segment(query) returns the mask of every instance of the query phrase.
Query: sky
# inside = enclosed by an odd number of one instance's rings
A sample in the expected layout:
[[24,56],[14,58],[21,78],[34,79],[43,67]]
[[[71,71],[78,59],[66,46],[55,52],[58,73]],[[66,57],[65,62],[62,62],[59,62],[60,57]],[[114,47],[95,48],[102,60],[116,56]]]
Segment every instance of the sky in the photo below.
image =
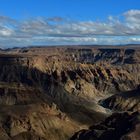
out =
[[140,0],[0,0],[0,47],[4,48],[11,47],[19,47],[39,45],[82,45],[87,44],[109,45],[132,44],[140,44]]

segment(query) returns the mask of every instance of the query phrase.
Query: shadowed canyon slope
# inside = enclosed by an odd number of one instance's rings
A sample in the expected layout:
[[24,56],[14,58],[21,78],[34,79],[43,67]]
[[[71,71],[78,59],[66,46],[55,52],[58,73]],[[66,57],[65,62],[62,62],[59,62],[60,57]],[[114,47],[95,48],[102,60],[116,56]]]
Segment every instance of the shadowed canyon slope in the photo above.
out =
[[[139,118],[139,99],[140,71],[140,50],[134,46],[112,47],[82,47],[78,46],[76,47],[54,47],[18,48],[3,50],[0,51],[0,124],[0,139],[5,140],[31,140],[29,139],[38,140],[66,140],[70,138],[80,140],[78,131],[83,129],[88,131],[88,127],[95,125],[103,120],[104,123],[108,116],[111,122],[115,118],[117,123],[117,117],[121,115],[120,120],[124,117],[128,118],[128,123],[133,117]],[[110,128],[116,128],[112,122],[110,127],[108,124],[103,124],[107,129],[103,128],[102,132],[106,133],[109,129],[108,135],[113,135],[118,132],[111,130],[110,132]],[[117,140],[123,135],[129,135],[130,131],[126,131],[127,127],[122,130]],[[109,117],[114,111],[129,111],[129,113],[122,113]],[[139,119],[136,119],[135,123],[128,127],[138,126]],[[89,130],[91,133],[95,131]],[[100,137],[96,137],[96,139],[100,139]],[[133,135],[135,135],[132,130]]]

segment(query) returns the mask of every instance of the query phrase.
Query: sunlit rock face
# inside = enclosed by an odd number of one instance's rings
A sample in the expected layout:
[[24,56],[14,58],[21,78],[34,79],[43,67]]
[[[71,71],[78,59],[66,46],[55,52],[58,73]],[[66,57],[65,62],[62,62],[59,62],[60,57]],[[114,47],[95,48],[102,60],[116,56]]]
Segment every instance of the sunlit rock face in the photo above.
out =
[[[88,129],[88,127],[100,122],[104,120],[114,112],[119,111],[127,111],[134,112],[139,111],[139,99],[140,71],[140,50],[134,46],[127,46],[119,47],[107,46],[103,47],[95,46],[73,46],[69,47],[43,47],[19,48],[4,50],[0,50],[0,127],[1,130],[0,135],[0,139],[5,140],[26,140],[31,139],[40,140],[68,140],[75,133],[82,129]],[[136,135],[133,131],[131,135],[132,136]]]
[[102,105],[103,106],[107,108],[109,108],[115,111],[140,111],[140,88],[139,85],[136,89],[128,91],[113,95],[110,97],[106,99],[100,101],[100,102]]

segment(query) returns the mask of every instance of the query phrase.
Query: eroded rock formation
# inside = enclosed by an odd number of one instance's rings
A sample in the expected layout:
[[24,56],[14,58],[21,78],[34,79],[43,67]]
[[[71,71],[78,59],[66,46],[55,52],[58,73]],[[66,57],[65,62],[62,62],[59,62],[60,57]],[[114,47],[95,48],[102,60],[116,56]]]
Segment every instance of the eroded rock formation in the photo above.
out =
[[[111,109],[119,111],[139,111],[139,93],[137,92],[139,83],[140,85],[140,49],[131,47],[114,48],[80,47],[51,47],[47,48],[43,47],[33,48],[18,48],[5,50],[1,50],[0,55],[0,130],[1,128],[0,139],[5,140],[21,140],[36,139],[47,140],[45,139],[54,140],[65,140],[70,138],[75,133],[82,129],[86,129],[90,126],[105,120],[105,118],[111,115]],[[136,133],[132,131],[131,137]],[[140,125],[136,125],[136,129],[138,129]],[[111,125],[108,129],[110,136],[110,131]],[[127,114],[127,116],[132,116],[134,115]],[[128,95],[132,94],[133,98]],[[131,101],[131,105],[127,103]],[[126,97],[122,96],[125,94]],[[106,133],[104,129],[102,130]]]

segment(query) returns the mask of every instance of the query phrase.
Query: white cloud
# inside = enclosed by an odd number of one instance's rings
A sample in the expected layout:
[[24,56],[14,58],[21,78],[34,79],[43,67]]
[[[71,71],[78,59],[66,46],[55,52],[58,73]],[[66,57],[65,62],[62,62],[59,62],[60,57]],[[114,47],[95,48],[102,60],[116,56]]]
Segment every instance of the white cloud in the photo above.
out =
[[110,15],[104,22],[98,21],[75,21],[59,17],[45,18],[41,17],[22,21],[18,21],[4,16],[0,16],[0,41],[1,45],[6,47],[19,46],[37,45],[42,44],[40,45],[67,44],[69,45],[74,44],[121,44],[136,43],[140,43],[140,10],[131,10],[124,13],[122,13],[124,20],[120,20],[117,16],[115,17]]
[[127,24],[136,34],[140,34],[140,10],[132,10],[125,12],[124,15],[126,19]]
[[6,28],[1,28],[0,31],[0,36],[9,37],[12,35],[13,31],[14,30],[4,27]]

